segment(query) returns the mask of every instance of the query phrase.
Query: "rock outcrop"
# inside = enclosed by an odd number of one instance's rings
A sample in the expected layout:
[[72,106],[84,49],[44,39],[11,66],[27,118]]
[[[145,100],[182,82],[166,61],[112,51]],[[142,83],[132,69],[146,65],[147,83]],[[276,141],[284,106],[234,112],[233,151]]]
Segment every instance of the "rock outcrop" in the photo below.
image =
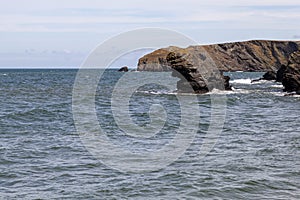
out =
[[276,80],[277,72],[275,71],[269,71],[264,74],[262,79],[265,80]]
[[181,48],[173,46],[171,46],[171,47],[159,49],[154,51],[153,52],[146,55],[139,59],[138,64],[137,70],[140,71],[154,71],[158,72],[163,71],[170,71],[171,69],[166,59],[168,54],[171,52],[181,50]]
[[263,76],[262,78],[252,80],[251,82],[257,82],[261,80],[266,80],[268,81],[277,80],[277,72],[275,71],[267,71]]
[[166,71],[175,70],[172,74],[180,79],[177,84],[177,88],[179,92],[189,92],[204,93],[209,91],[214,88],[219,89],[230,89],[229,81],[229,77],[223,76],[222,72],[229,71],[254,71],[267,72],[262,79],[269,80],[275,80],[283,83],[286,91],[296,91],[300,93],[300,74],[299,61],[300,41],[278,41],[252,40],[254,41],[238,42],[198,46],[191,46],[186,48],[182,48],[171,46],[171,47],[159,49],[140,58],[138,64],[137,71]]
[[295,92],[298,94],[300,94],[300,51],[299,51],[292,54],[291,55],[287,66],[283,66],[283,72],[282,83],[284,87],[284,91],[289,92]]
[[[187,48],[183,50],[179,51],[175,49],[167,55],[166,60],[167,61],[166,65],[172,69],[172,75],[181,79],[177,83],[177,92],[182,93],[205,93],[210,91],[214,89],[224,90],[225,89],[230,90],[229,77],[222,74],[215,65],[213,61],[202,47],[198,46],[198,47]],[[196,57],[194,53],[196,53]]]
[[[276,71],[283,65],[287,65],[290,54],[300,49],[300,41],[276,41],[255,40],[251,41],[226,43],[222,44],[204,45],[202,47],[211,57],[220,71]],[[137,71],[169,71],[170,67],[166,59],[168,54],[171,52],[179,52],[184,51],[184,48],[172,47],[163,48],[146,55],[139,59]],[[190,50],[190,53],[196,55],[197,46],[192,46],[188,49],[194,49],[195,51]]]
[[124,72],[128,72],[128,67],[126,66],[122,67],[117,71]]
[[276,74],[276,82],[282,82],[284,71],[285,73],[286,68],[285,64],[284,66],[283,64],[278,70]]

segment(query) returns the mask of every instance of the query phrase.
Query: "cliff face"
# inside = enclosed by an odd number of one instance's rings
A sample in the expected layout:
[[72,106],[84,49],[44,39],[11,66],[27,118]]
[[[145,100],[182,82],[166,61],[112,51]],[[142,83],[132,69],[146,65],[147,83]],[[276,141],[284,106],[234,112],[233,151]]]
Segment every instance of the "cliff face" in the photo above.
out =
[[[255,40],[251,41],[208,45],[201,46],[209,55],[212,58],[219,70],[224,71],[276,71],[283,65],[287,65],[290,55],[294,52],[300,50],[300,41],[274,41]],[[159,49],[151,53],[146,55],[139,59],[138,66],[138,71],[169,71],[170,67],[166,59],[169,53],[173,52],[181,54],[186,49],[175,47],[169,47],[167,48]],[[197,55],[197,46],[191,46],[187,48],[191,54]]]
[[285,89],[285,91],[290,92],[295,92],[298,94],[300,94],[300,51],[299,51],[292,54],[291,55],[287,66],[283,66],[281,70],[283,70],[283,72],[282,83]]

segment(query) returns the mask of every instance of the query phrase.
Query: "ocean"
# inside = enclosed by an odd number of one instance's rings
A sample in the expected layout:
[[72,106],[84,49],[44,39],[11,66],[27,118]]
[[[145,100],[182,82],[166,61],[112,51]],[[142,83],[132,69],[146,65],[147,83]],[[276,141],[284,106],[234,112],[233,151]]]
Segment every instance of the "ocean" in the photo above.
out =
[[[116,159],[116,152],[107,149],[107,160],[101,160],[101,155],[96,156],[84,140],[83,132],[78,131],[78,126],[83,124],[91,128],[94,122],[88,119],[74,118],[74,101],[74,87],[78,70],[72,69],[0,69],[0,76],[0,199],[300,199],[300,96],[285,96],[281,84],[270,81],[250,82],[260,77],[264,73],[236,72],[225,73],[231,77],[232,91],[213,91],[209,94],[197,95],[181,95],[185,98],[192,98],[191,105],[199,108],[199,119],[194,119],[192,107],[186,107],[187,111],[182,110],[180,101],[175,91],[176,85],[172,88],[159,85],[161,80],[167,80],[176,84],[177,78],[169,79],[169,72],[119,72],[113,69],[106,70],[98,83],[95,95],[88,97],[95,101],[94,108],[99,125],[113,144],[140,155],[146,155],[170,144],[177,134],[182,121],[196,125],[194,137],[181,139],[191,139],[187,147],[178,152],[174,149],[171,154],[156,154],[166,156],[161,160],[154,160],[148,163],[146,158],[126,161],[126,157]],[[212,98],[214,94],[220,97],[226,97],[224,119],[221,133],[215,133],[214,143],[205,156],[201,156],[201,146],[205,144],[205,139],[212,123]],[[149,124],[155,123],[155,119],[149,115],[150,110],[156,116],[165,118],[164,123],[156,122],[163,127],[151,135],[152,128]],[[141,131],[136,131],[135,135],[125,134],[132,128],[131,123],[143,128],[150,127],[146,138]],[[118,105],[127,107],[131,119],[123,118],[117,122],[115,117],[123,111]],[[131,82],[120,84],[121,92],[114,92],[116,85],[126,73],[131,77]],[[154,80],[153,84],[145,84],[134,77]],[[82,85],[88,84],[92,73],[88,72],[86,78]],[[138,83],[137,91],[131,91],[132,83]],[[127,97],[121,95],[128,91]],[[115,163],[106,162],[115,159]],[[185,127],[187,134],[189,127]],[[104,144],[99,143],[99,148]]]

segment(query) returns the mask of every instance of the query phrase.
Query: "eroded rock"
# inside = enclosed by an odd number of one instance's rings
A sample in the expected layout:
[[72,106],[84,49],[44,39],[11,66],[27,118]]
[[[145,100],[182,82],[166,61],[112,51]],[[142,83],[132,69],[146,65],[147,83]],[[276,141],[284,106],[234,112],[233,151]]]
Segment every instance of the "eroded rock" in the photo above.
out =
[[300,94],[300,51],[294,52],[296,53],[291,54],[288,64],[285,69],[283,74],[282,83],[284,87],[284,91],[289,92],[295,92],[298,94]]
[[[276,41],[255,40],[251,41],[208,45],[201,46],[211,57],[220,71],[276,71],[283,65],[287,65],[290,54],[300,49],[300,41]],[[169,53],[174,51],[183,50],[182,48],[174,47],[169,47],[167,48],[159,49],[148,54],[139,59],[138,66],[138,71],[166,71],[170,70],[166,58]],[[191,54],[197,55],[197,46],[192,46],[187,48],[189,48]]]
[[218,70],[213,61],[202,47],[198,46],[200,47],[194,48],[190,48],[175,50],[169,53],[166,58],[168,65],[173,71],[171,76],[179,77],[180,79],[177,83],[177,88],[178,92],[185,93],[205,93],[215,89],[223,90],[227,89],[227,90],[231,89],[229,82],[229,77],[224,75]]

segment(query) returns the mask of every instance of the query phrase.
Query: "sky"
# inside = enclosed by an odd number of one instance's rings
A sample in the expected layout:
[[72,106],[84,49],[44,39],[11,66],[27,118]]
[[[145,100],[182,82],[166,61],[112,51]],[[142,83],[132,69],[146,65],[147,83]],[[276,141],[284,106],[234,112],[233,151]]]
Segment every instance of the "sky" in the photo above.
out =
[[[177,31],[191,38],[200,44],[207,44],[255,39],[290,40],[300,40],[300,0],[253,0],[249,1],[239,0],[161,0],[151,0],[147,1],[141,0],[53,0],[13,0],[7,1],[1,0],[0,5],[0,68],[78,68],[84,60],[95,47],[115,35],[138,28],[154,27]],[[136,65],[136,58],[132,55],[131,65]]]

